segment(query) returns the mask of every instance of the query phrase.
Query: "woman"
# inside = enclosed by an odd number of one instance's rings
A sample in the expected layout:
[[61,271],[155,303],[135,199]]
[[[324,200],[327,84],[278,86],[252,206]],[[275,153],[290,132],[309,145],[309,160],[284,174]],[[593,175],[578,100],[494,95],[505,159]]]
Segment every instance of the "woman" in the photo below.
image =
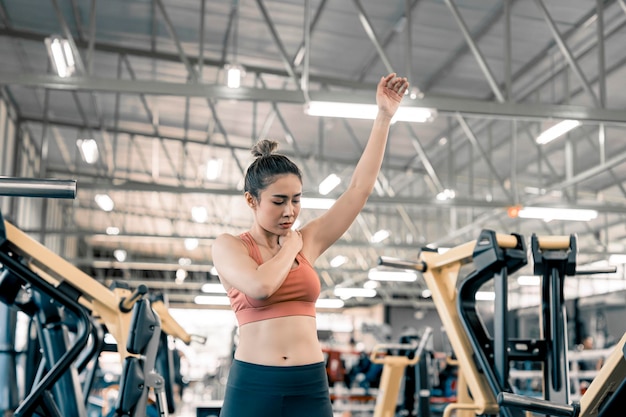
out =
[[315,417],[333,417],[323,355],[317,336],[315,316],[315,303],[320,291],[319,279],[312,266],[317,258],[348,229],[365,204],[373,189],[382,162],[391,121],[409,84],[407,80],[393,73],[381,78],[377,86],[376,99],[378,111],[366,146],[347,189],[328,211],[299,230],[291,230],[300,210],[302,183],[300,169],[285,156],[273,153],[277,143],[266,140],[260,142],[252,149],[256,159],[247,170],[245,180],[245,200],[254,213],[254,222],[249,231],[237,236],[227,234],[219,235],[212,247],[213,260],[221,281],[226,289],[239,324],[239,341],[229,376],[221,417],[278,417],[282,416]]

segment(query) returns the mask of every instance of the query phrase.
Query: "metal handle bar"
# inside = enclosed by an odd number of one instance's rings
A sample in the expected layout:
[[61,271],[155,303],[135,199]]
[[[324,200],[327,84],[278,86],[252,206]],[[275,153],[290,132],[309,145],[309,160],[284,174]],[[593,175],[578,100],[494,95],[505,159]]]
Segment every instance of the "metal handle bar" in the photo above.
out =
[[407,260],[398,259],[390,257],[384,256],[380,256],[378,259],[378,265],[385,266],[402,269],[406,269],[419,271],[424,272],[426,269],[426,263],[419,261],[420,262],[415,262]]
[[57,198],[74,199],[76,196],[76,180],[42,179],[5,177],[0,177],[0,196],[36,197],[51,198]]
[[125,297],[121,299],[119,305],[120,311],[126,313],[130,312],[133,308],[134,304],[144,295],[149,291],[146,285],[140,284],[136,289],[129,297]]
[[574,417],[578,417],[580,410],[580,406],[577,404],[570,405],[554,403],[546,400],[523,396],[505,392],[500,392],[497,397],[497,401],[500,406],[519,408],[523,410],[535,412],[542,414],[553,416]]

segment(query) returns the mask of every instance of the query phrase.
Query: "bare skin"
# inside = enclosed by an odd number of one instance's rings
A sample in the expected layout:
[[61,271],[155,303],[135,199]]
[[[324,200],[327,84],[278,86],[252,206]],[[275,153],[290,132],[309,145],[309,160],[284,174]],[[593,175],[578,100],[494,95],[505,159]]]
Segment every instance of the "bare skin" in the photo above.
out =
[[[365,204],[373,189],[382,162],[391,120],[398,108],[404,93],[408,88],[408,81],[393,74],[381,78],[377,88],[376,99],[379,110],[375,120],[365,149],[355,168],[350,184],[329,210],[297,231],[291,229],[300,211],[301,183],[297,176],[290,174],[278,175],[268,187],[261,191],[258,199],[246,192],[245,198],[255,217],[250,233],[257,244],[264,262],[260,266],[250,257],[244,243],[236,236],[228,234],[219,235],[212,247],[213,259],[222,283],[227,290],[233,287],[253,298],[264,300],[280,288],[290,269],[298,265],[295,259],[299,252],[312,264],[331,245],[345,233]],[[318,337],[315,317],[305,316],[287,316],[244,324],[239,329],[239,342],[235,355],[236,359],[247,362],[273,366],[294,366],[322,362],[323,356]]]

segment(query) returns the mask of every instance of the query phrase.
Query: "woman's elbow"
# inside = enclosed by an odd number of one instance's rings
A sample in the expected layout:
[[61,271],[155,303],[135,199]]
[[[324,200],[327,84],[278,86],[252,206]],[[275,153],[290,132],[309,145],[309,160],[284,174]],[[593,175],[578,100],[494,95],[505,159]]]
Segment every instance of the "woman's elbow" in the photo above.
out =
[[257,300],[264,300],[268,298],[275,292],[275,288],[266,284],[260,283],[249,290],[251,291],[247,295]]

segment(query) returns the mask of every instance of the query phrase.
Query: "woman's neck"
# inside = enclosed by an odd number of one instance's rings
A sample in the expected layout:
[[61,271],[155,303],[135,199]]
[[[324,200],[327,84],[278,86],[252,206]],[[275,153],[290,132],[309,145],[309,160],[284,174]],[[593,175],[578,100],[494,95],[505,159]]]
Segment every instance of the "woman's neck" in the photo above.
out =
[[270,233],[261,227],[256,223],[249,231],[249,233],[257,244],[257,245],[266,247],[270,249],[274,249],[279,246],[278,241],[278,236],[274,234]]

